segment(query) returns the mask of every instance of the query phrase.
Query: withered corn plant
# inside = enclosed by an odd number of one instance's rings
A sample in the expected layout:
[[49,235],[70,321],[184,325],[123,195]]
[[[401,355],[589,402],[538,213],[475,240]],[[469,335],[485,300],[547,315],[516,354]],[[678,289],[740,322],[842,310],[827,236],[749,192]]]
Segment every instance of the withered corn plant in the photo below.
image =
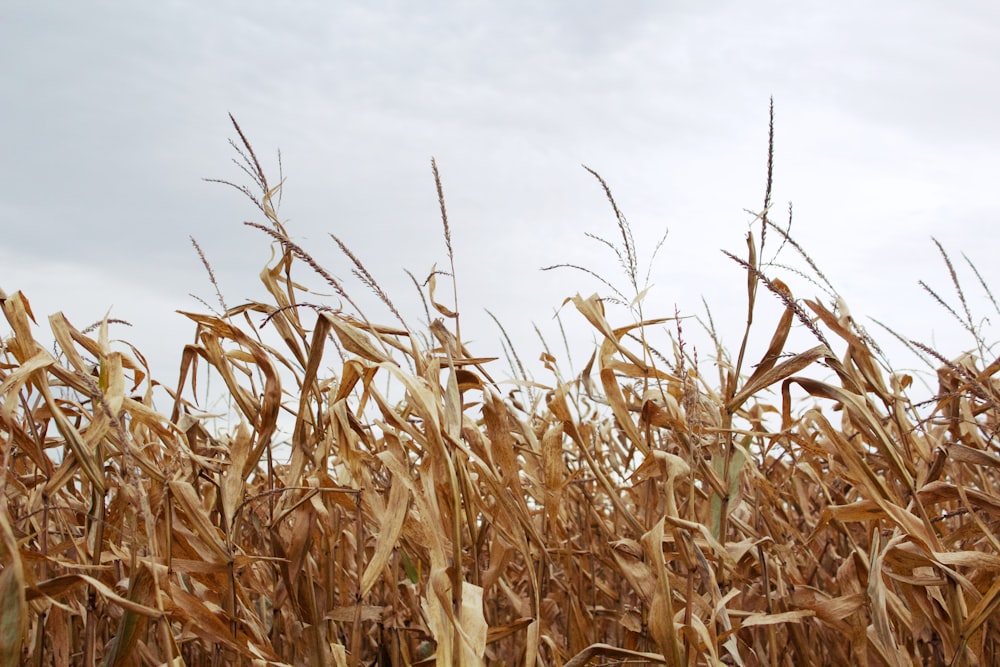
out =
[[[938,396],[919,405],[907,397],[913,377],[889,370],[873,341],[844,310],[796,297],[761,256],[769,240],[800,251],[787,230],[771,222],[771,150],[764,206],[737,262],[747,294],[746,325],[735,360],[717,347],[717,383],[700,374],[676,314],[654,313],[636,273],[636,242],[603,180],[623,241],[607,244],[619,254],[636,297],[628,320],[616,322],[601,297],[571,296],[581,326],[592,327],[599,344],[581,374],[564,379],[552,354],[544,356],[554,380],[535,381],[534,402],[510,391],[493,359],[463,345],[454,268],[425,282],[428,323],[412,329],[360,260],[337,239],[356,276],[386,304],[396,321],[388,327],[365,318],[340,281],[290,238],[275,212],[280,187],[270,183],[238,125],[241,162],[255,185],[241,188],[257,205],[264,220],[249,224],[278,250],[260,275],[271,300],[214,310],[189,314],[197,339],[185,347],[177,383],[154,383],[139,351],[112,344],[108,321],[83,331],[57,312],[47,322],[57,345],[52,352],[35,340],[38,323],[24,294],[1,295],[8,327],[0,369],[0,661],[5,665],[722,665],[998,665],[1000,471],[997,360],[973,323],[956,272],[942,249],[963,307],[953,313],[978,339],[977,351],[953,358],[913,343],[938,368]],[[209,375],[232,403],[238,426],[223,432],[213,427],[199,384]],[[773,323],[754,318],[763,299],[777,299],[782,312]],[[434,165],[449,261],[454,257],[440,178]],[[749,333],[762,325],[772,331],[766,348],[755,350]],[[667,330],[673,339],[667,356],[651,342]],[[155,387],[168,389],[171,406],[154,407]],[[447,305],[435,288],[442,277],[453,281]],[[799,348],[792,329],[806,331],[813,342]],[[333,290],[337,303],[324,303],[315,293]]]

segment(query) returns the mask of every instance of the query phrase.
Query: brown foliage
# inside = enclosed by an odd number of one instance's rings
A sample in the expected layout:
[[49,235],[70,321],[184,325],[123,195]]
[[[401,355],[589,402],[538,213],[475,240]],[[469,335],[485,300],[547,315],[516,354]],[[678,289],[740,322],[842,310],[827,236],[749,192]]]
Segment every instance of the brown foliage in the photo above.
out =
[[[917,406],[906,396],[911,378],[885,370],[864,332],[817,301],[798,301],[784,284],[766,277],[756,249],[770,225],[764,210],[760,235],[747,238],[748,332],[761,283],[785,304],[767,348],[749,374],[743,374],[746,339],[734,365],[719,356],[720,386],[713,388],[689,366],[680,343],[671,367],[646,343],[645,332],[675,318],[644,318],[616,327],[597,296],[570,300],[602,341],[582,375],[547,386],[536,402],[524,406],[502,390],[458,336],[458,307],[431,302],[446,319],[431,323],[425,345],[414,330],[375,325],[363,317],[308,305],[291,274],[297,262],[306,262],[346,298],[342,287],[287,237],[272,208],[274,194],[244,138],[250,171],[263,192],[257,201],[280,253],[260,275],[274,303],[249,303],[214,314],[187,314],[197,327],[196,343],[186,346],[169,416],[153,408],[153,387],[139,356],[112,349],[106,321],[90,336],[56,313],[48,321],[58,347],[54,354],[35,341],[30,304],[21,292],[2,299],[9,328],[0,369],[0,545],[0,663],[45,665],[430,664],[654,664],[687,665],[997,664],[1000,546],[996,531],[1000,519],[997,361],[973,354],[941,365],[937,399]],[[217,433],[195,399],[206,368],[222,381],[240,422],[231,433]],[[787,350],[794,321],[807,322],[822,344],[799,352]],[[615,204],[632,286],[639,293],[630,229]],[[272,456],[280,433],[288,434],[287,463]],[[277,334],[273,345],[262,340],[254,316]],[[351,256],[364,280],[388,303],[369,273]],[[813,398],[804,408],[792,400],[793,390]],[[822,364],[826,380],[809,374]]]

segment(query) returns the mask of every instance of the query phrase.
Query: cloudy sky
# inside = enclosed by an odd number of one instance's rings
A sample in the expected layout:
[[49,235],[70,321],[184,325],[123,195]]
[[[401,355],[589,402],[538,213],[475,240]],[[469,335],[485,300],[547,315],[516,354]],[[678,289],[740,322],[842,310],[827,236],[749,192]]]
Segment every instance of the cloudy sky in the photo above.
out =
[[[964,251],[995,286],[1000,155],[1000,5],[993,2],[630,2],[236,2],[39,2],[5,3],[0,13],[3,103],[0,107],[0,288],[25,291],[40,321],[60,309],[80,328],[110,313],[134,325],[114,332],[149,352],[156,376],[173,379],[180,349],[194,330],[175,310],[202,308],[189,294],[214,295],[188,237],[195,236],[214,266],[229,304],[262,296],[256,276],[270,252],[266,238],[240,223],[260,216],[237,192],[202,179],[247,180],[231,161],[229,112],[237,118],[275,181],[279,148],[287,181],[280,213],[292,235],[360,295],[328,233],[335,233],[356,252],[405,313],[421,313],[405,268],[422,277],[446,259],[429,159],[437,157],[449,206],[465,332],[478,355],[498,354],[498,333],[482,310],[488,307],[505,325],[527,358],[538,356],[531,322],[552,333],[551,315],[565,297],[601,289],[599,283],[571,271],[540,272],[539,267],[561,263],[582,264],[624,285],[614,258],[585,233],[615,238],[614,218],[599,186],[580,164],[600,172],[629,218],[644,262],[666,228],[670,232],[652,270],[647,314],[699,314],[704,296],[732,348],[739,344],[745,277],[718,249],[742,252],[750,215],[763,201],[769,96],[776,102],[775,206],[779,220],[794,202],[794,233],[861,319],[869,315],[955,353],[972,343],[916,285],[922,278],[950,296],[948,277],[930,237],[937,237],[959,262]],[[970,304],[984,318],[992,311],[967,272]],[[817,296],[818,290],[799,282],[798,296]],[[373,307],[369,316],[389,324],[391,317]],[[583,319],[567,314],[567,324],[585,330]]]

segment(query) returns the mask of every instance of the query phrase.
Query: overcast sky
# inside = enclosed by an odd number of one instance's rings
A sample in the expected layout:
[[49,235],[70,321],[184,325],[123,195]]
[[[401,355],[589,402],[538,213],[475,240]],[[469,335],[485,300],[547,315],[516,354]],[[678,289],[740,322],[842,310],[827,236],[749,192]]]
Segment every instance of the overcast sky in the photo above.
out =
[[[482,310],[495,312],[528,358],[538,357],[531,322],[551,333],[551,314],[565,297],[601,290],[599,283],[569,271],[541,272],[540,267],[564,262],[584,265],[624,285],[614,258],[584,233],[616,238],[614,218],[598,184],[580,165],[589,165],[606,179],[634,230],[643,264],[666,228],[670,234],[651,272],[648,315],[699,314],[704,296],[731,347],[739,345],[745,277],[718,249],[742,253],[751,210],[763,201],[769,96],[776,102],[775,218],[795,203],[794,233],[851,306],[856,317],[873,316],[955,354],[972,343],[916,285],[922,278],[950,296],[948,276],[930,239],[937,236],[957,261],[965,251],[995,287],[1000,159],[1000,4],[993,2],[465,2],[7,2],[0,9],[0,184],[0,288],[25,291],[40,321],[60,309],[80,328],[110,313],[135,325],[113,331],[149,353],[157,377],[173,382],[181,346],[194,330],[175,310],[202,309],[188,294],[214,295],[188,237],[195,236],[213,264],[229,304],[261,296],[257,274],[270,254],[266,238],[240,223],[261,217],[236,191],[201,180],[206,177],[248,182],[231,161],[229,112],[238,119],[275,182],[279,148],[287,181],[280,215],[296,239],[360,295],[328,232],[344,239],[406,313],[421,313],[405,268],[422,277],[446,259],[429,159],[437,157],[449,206],[465,332],[478,355],[498,354],[498,334]],[[990,315],[973,278],[964,273],[975,312]],[[819,296],[809,285],[796,284],[797,296]],[[390,316],[373,307],[370,317],[391,324]],[[567,322],[586,330],[583,319],[567,314]]]

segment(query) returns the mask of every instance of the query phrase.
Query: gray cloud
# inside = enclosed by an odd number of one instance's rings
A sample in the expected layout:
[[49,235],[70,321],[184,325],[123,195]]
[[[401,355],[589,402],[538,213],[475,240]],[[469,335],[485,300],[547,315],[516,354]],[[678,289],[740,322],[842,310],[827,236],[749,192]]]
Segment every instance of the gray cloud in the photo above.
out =
[[[283,211],[292,232],[337,273],[349,271],[326,234],[333,231],[351,245],[396,299],[417,307],[402,266],[422,275],[445,258],[428,159],[435,154],[442,170],[457,247],[461,288],[476,337],[488,343],[496,335],[479,309],[490,306],[522,340],[531,341],[530,319],[545,321],[565,296],[598,288],[579,275],[538,273],[539,266],[572,261],[615,275],[615,261],[584,237],[584,231],[614,235],[611,213],[596,182],[577,165],[585,162],[606,176],[646,251],[669,226],[668,246],[652,271],[658,305],[696,311],[702,294],[724,311],[739,312],[741,274],[716,249],[741,249],[748,214],[762,202],[767,97],[777,97],[777,207],[796,201],[796,232],[859,311],[884,307],[906,324],[927,325],[911,318],[921,268],[936,266],[928,234],[951,235],[974,253],[989,240],[997,206],[990,201],[998,154],[996,68],[1000,61],[999,10],[989,3],[800,4],[731,2],[684,6],[645,2],[622,8],[604,3],[335,4],[298,2],[294,11],[263,2],[70,5],[40,2],[7,8],[0,29],[0,61],[8,63],[0,171],[6,192],[0,207],[8,262],[0,276],[5,289],[21,287],[54,311],[67,299],[96,319],[114,302],[117,315],[134,320],[168,317],[151,307],[194,307],[187,292],[212,293],[187,238],[196,235],[216,267],[231,300],[258,293],[254,276],[267,256],[266,239],[239,224],[255,212],[234,193],[200,178],[244,179],[230,161],[228,111],[237,116],[275,180],[280,146],[287,180]],[[85,267],[106,277],[97,292],[68,279],[59,294],[27,266]],[[890,292],[890,305],[876,305],[881,291]]]

